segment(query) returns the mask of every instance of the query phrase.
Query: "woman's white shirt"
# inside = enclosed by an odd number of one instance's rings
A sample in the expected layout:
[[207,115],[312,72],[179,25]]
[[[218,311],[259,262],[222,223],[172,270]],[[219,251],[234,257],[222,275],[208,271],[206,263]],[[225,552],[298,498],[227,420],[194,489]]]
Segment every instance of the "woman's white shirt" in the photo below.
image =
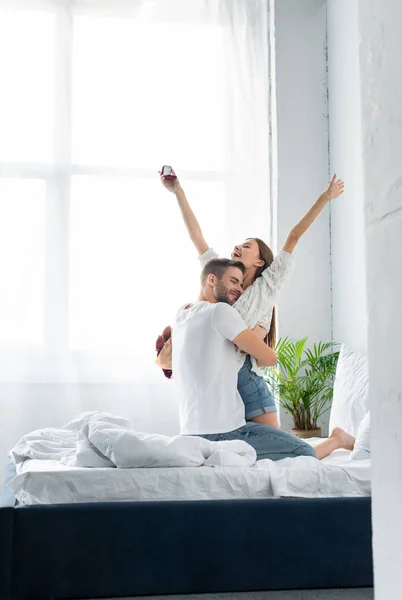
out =
[[[291,270],[294,260],[293,255],[281,249],[269,267],[264,270],[261,276],[256,279],[242,294],[233,306],[239,313],[249,328],[253,328],[258,324],[262,326],[268,334],[271,325],[273,309],[278,302],[281,289]],[[208,250],[198,257],[203,268],[208,261],[219,256],[213,248],[208,248]],[[253,370],[260,375],[261,373],[254,358],[252,358]],[[241,355],[241,365],[244,361],[244,355]]]

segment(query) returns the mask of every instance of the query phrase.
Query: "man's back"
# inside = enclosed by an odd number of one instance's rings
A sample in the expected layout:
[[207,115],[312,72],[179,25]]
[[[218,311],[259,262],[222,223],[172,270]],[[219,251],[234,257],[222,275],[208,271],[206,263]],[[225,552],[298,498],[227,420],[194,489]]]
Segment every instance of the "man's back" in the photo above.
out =
[[235,430],[245,424],[243,403],[237,390],[238,361],[232,340],[247,327],[235,309],[223,302],[214,303],[200,302],[188,308],[184,307],[179,310],[173,330],[173,369],[176,392],[178,398],[181,428],[181,434],[221,433]]

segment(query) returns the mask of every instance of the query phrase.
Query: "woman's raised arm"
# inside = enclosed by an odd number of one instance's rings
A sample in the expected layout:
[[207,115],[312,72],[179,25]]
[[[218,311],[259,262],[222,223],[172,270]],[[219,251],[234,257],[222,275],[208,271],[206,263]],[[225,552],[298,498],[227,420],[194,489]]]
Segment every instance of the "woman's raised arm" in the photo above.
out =
[[[184,191],[181,186],[178,178],[173,179],[168,179],[160,173],[161,180],[165,188],[176,196],[176,199],[180,209],[184,223],[187,229],[190,238],[200,255],[204,254],[209,247],[204,238],[200,225],[188,201]],[[174,170],[173,173],[175,175]]]

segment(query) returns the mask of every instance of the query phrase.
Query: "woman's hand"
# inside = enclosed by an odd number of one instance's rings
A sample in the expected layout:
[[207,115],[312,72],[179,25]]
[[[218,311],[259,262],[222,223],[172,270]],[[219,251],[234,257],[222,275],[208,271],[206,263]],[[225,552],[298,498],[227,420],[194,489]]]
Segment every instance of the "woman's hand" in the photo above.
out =
[[[176,194],[181,190],[181,186],[178,178],[172,179],[168,179],[160,173],[162,171],[158,171],[162,183],[166,189],[172,193]],[[172,170],[172,175],[176,175],[173,169]]]
[[300,222],[295,225],[289,233],[283,246],[283,250],[289,253],[292,253],[297,243],[321,212],[327,204],[330,201],[340,196],[344,191],[344,182],[340,179],[336,180],[336,175],[335,173],[328,187],[321,195],[301,220]]
[[[209,247],[203,236],[201,228],[189,204],[184,191],[180,184],[178,177],[172,180],[168,179],[159,172],[160,178],[162,183],[166,189],[175,195],[187,230],[190,238],[197,250],[199,255],[202,255]],[[172,174],[176,175],[174,171],[172,169]]]
[[326,194],[328,200],[332,200],[337,198],[344,193],[344,184],[343,180],[339,179],[337,181],[335,173],[332,179],[324,193],[325,194]]

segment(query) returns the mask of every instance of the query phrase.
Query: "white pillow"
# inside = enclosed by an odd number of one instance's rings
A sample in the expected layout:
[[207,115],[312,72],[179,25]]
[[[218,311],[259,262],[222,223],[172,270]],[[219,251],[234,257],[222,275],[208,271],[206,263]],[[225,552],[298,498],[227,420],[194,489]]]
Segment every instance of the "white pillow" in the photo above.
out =
[[371,456],[371,437],[370,416],[370,412],[368,412],[361,423],[359,427],[354,448],[350,456],[352,459],[356,460],[369,459]]
[[359,426],[368,411],[368,362],[365,356],[357,352],[353,352],[344,345],[342,345],[337,366],[334,388],[333,399],[329,423],[329,430],[332,431],[334,427],[340,427],[350,434],[356,437]]

